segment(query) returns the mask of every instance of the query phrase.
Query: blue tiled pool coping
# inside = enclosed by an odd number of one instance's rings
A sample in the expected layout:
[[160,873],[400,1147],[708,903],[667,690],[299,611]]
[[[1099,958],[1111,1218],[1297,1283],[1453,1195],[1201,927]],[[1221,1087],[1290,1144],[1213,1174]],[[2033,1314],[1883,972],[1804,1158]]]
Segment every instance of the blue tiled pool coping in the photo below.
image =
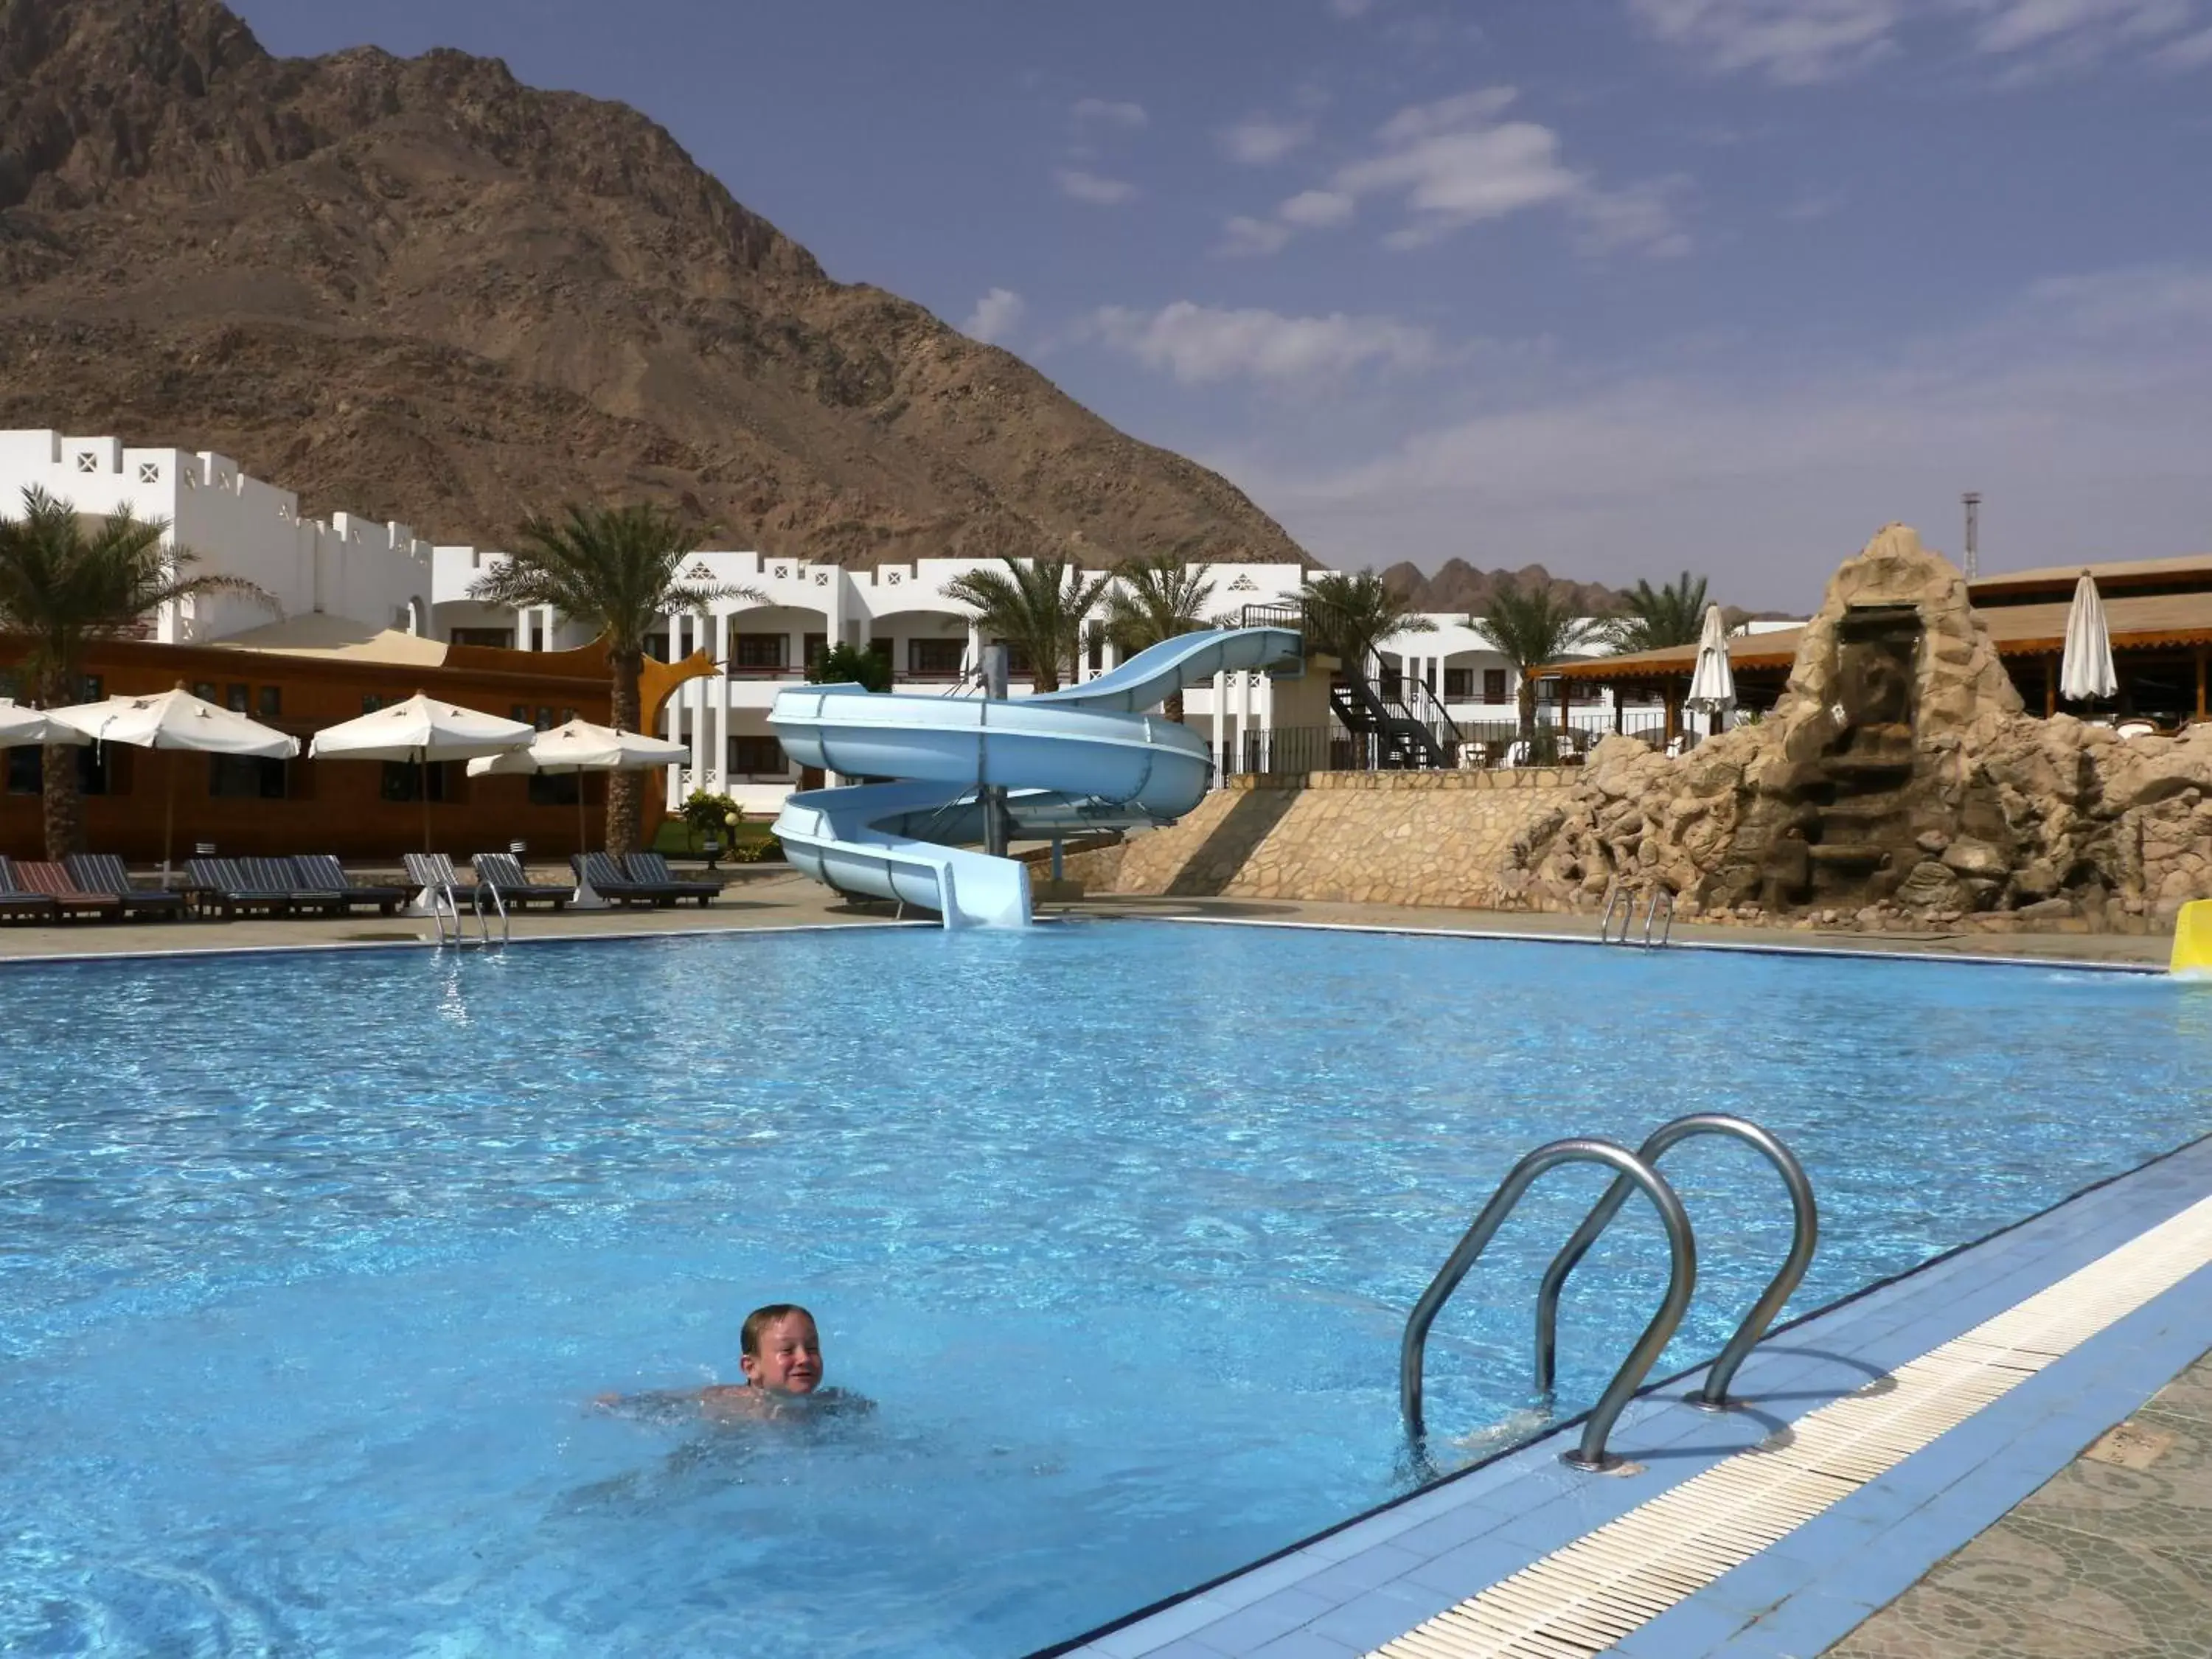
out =
[[[1716,1418],[1679,1403],[1702,1367],[1649,1387],[1621,1417],[1611,1445],[1645,1470],[1627,1480],[1575,1474],[1559,1461],[1581,1418],[1240,1571],[1033,1656],[1080,1654],[1103,1659],[1346,1659],[1372,1649],[1880,1375],[1966,1332],[2212,1194],[2212,1135],[2087,1188],[2028,1218],[1777,1328],[1747,1360],[1735,1387],[1753,1409]],[[2212,1342],[2212,1269],[2203,1270],[2102,1332],[1875,1480],[1640,1629],[1610,1650],[1637,1659],[1781,1659],[1820,1652],[2054,1474],[2097,1435],[2140,1405]]]

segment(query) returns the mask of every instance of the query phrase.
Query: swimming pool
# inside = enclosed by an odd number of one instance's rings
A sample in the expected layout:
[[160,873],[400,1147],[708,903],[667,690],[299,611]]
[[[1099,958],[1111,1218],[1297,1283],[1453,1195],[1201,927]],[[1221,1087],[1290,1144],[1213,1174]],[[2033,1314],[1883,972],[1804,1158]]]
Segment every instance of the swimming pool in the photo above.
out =
[[[2212,998],[2160,979],[2045,969],[1629,951],[1326,933],[1095,923],[1013,934],[896,930],[531,946],[483,957],[399,951],[38,967],[0,974],[0,1358],[10,1376],[0,1455],[0,1644],[53,1653],[703,1654],[796,1643],[817,1654],[1017,1655],[1235,1566],[1401,1491],[1395,1347],[1407,1305],[1510,1162],[1541,1139],[1575,1131],[1629,1139],[1693,1108],[1745,1111],[1792,1141],[1821,1189],[1825,1247],[1795,1306],[1813,1307],[2211,1128]],[[831,1380],[877,1400],[873,1418],[799,1434],[714,1437],[589,1413],[591,1394],[734,1376],[737,1322],[750,1304],[787,1297],[821,1316]],[[1526,1423],[1529,1299],[1535,1273],[1600,1184],[1577,1170],[1539,1188],[1430,1345],[1430,1423],[1478,1448],[1489,1425]],[[1789,1221],[1771,1171],[1739,1147],[1700,1141],[1668,1157],[1704,1251],[1698,1299],[1667,1365],[1709,1355],[1781,1256]],[[1563,1407],[1586,1405],[1659,1294],[1657,1231],[1639,1203],[1577,1277],[1562,1327]]]

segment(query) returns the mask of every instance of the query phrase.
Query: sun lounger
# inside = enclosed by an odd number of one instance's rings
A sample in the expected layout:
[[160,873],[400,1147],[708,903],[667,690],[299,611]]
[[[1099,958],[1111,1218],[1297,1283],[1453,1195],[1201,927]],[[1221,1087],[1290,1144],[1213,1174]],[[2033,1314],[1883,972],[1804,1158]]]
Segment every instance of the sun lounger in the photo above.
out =
[[571,897],[572,889],[532,883],[516,855],[505,853],[483,853],[473,855],[472,866],[478,883],[496,892],[505,905],[518,908],[536,902],[550,903],[556,911],[565,907]]
[[627,854],[623,862],[626,872],[633,881],[673,890],[680,898],[696,898],[703,908],[723,890],[718,882],[684,880],[674,878],[664,857],[656,852],[638,852]]
[[79,889],[87,892],[111,894],[118,899],[125,919],[141,915],[158,916],[173,920],[182,917],[185,907],[183,896],[173,891],[133,887],[121,858],[112,854],[70,854],[64,862],[68,875]]
[[571,863],[582,884],[588,884],[600,897],[622,904],[650,904],[672,906],[681,896],[672,887],[635,881],[624,873],[610,854],[600,852],[572,855]]
[[343,911],[357,905],[374,905],[383,915],[390,915],[410,897],[406,890],[392,886],[356,884],[333,854],[295,855],[291,858],[295,885],[300,890],[333,896]]
[[122,901],[113,894],[88,892],[77,886],[61,863],[23,860],[14,866],[16,881],[21,888],[51,897],[59,915],[71,918],[89,916],[103,920],[118,920],[123,913]]
[[435,890],[450,887],[457,905],[472,904],[477,892],[477,884],[460,878],[448,854],[434,853],[408,853],[403,856],[408,880],[418,888]]
[[284,891],[295,914],[332,915],[343,914],[346,907],[339,896],[324,889],[311,888],[300,882],[293,860],[289,858],[248,857],[234,860],[247,885],[255,890]]
[[12,861],[0,855],[0,920],[23,921],[53,921],[59,919],[59,913],[52,897],[24,889],[15,879]]
[[289,878],[280,886],[263,887],[250,882],[234,859],[195,859],[186,861],[187,879],[203,910],[212,909],[228,917],[250,911],[275,917],[289,915],[292,910],[291,884]]

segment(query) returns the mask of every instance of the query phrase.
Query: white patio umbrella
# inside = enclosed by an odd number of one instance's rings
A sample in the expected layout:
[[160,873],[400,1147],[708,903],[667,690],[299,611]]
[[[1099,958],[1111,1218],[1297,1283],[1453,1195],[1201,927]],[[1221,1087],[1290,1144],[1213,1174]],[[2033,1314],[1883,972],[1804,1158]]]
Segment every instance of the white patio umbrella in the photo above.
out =
[[1728,632],[1720,605],[1709,605],[1703,622],[1691,687],[1684,706],[1689,710],[1715,715],[1723,714],[1735,705],[1735,689],[1728,643]]
[[[49,722],[77,731],[86,739],[171,751],[180,750],[261,758],[289,758],[299,753],[299,739],[191,694],[181,684],[171,691],[144,696],[119,696],[49,711]],[[165,888],[169,879],[174,811],[175,764],[165,762],[165,801],[161,878]]]
[[2108,629],[2099,592],[2090,574],[2086,568],[2079,578],[2068,615],[2060,673],[2060,696],[2072,702],[2112,698],[2118,689]]
[[[471,776],[541,773],[555,775],[648,769],[684,762],[690,757],[689,744],[573,720],[561,726],[537,734],[527,746],[470,761],[467,769]],[[605,908],[607,902],[596,894],[580,876],[570,906],[575,908]],[[585,807],[580,787],[578,793],[580,848],[589,850]]]
[[314,733],[308,751],[313,757],[410,763],[418,767],[426,852],[432,850],[426,769],[430,763],[492,756],[522,747],[535,736],[534,728],[526,723],[480,713],[418,692],[412,697]]
[[46,711],[16,706],[11,700],[0,700],[0,749],[52,744],[82,744],[93,740],[83,732],[53,721]]

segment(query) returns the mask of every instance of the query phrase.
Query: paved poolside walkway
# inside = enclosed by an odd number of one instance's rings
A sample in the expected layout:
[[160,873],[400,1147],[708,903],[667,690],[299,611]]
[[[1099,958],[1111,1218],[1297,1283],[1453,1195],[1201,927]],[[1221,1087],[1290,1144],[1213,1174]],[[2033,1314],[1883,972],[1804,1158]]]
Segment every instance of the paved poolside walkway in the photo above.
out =
[[[435,931],[428,919],[368,914],[330,919],[90,922],[0,927],[0,961],[108,955],[266,950],[288,946],[383,946],[435,944]],[[741,872],[710,907],[686,903],[672,908],[621,908],[574,914],[535,910],[512,918],[514,939],[617,937],[825,925],[880,924],[891,919],[890,909],[853,907],[817,884],[787,870],[775,868],[761,873]],[[474,938],[474,918],[465,917],[465,926]]]
[[[1599,924],[1594,916],[1435,907],[1404,907],[1322,902],[1111,895],[1042,908],[1047,913],[1164,917],[1595,939]],[[1844,951],[1899,951],[1934,956],[1979,956],[2165,966],[2172,944],[2169,937],[2098,933],[1896,933],[1681,922],[1672,930],[1675,942]]]
[[2068,1468],[1829,1651],[1832,1659],[2196,1659],[2212,1653],[2212,1352],[2206,1353],[2123,1424],[2106,1432]]

